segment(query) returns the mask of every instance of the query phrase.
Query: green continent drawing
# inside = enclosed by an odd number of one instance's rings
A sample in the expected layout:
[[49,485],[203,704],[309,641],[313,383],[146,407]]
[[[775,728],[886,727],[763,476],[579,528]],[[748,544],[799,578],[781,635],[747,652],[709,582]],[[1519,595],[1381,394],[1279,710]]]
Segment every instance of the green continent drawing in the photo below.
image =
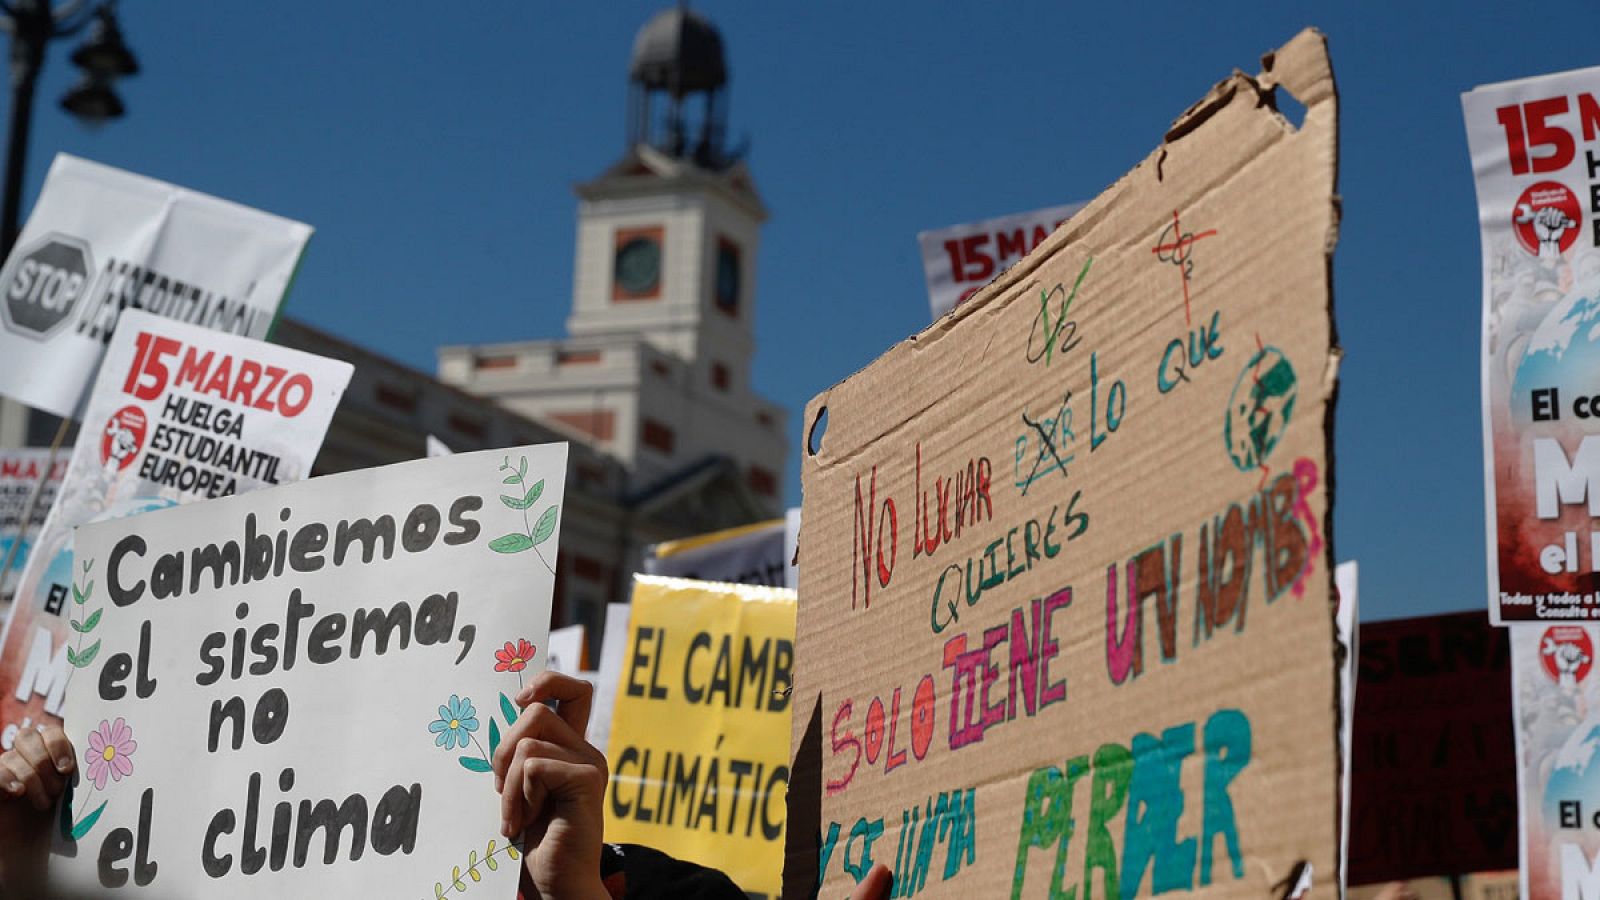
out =
[[1268,346],[1258,350],[1241,371],[1230,397],[1224,423],[1224,441],[1231,459],[1239,471],[1249,471],[1261,465],[1279,442],[1292,418],[1298,389],[1297,378],[1290,362],[1277,347]]

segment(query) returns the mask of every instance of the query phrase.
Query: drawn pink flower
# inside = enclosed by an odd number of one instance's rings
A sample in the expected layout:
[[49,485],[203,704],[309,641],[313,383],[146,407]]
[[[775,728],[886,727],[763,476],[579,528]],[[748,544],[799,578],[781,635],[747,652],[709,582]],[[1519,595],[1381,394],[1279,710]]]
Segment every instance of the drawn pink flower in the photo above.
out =
[[500,672],[510,671],[519,673],[525,669],[527,664],[532,661],[537,651],[534,645],[524,639],[518,639],[517,643],[506,642],[503,649],[495,651],[496,660],[495,671]]
[[117,781],[132,774],[133,768],[130,758],[137,748],[132,729],[120,716],[112,723],[102,720],[98,729],[90,732],[85,759],[88,764],[87,776],[94,784],[96,789],[104,789],[108,777]]

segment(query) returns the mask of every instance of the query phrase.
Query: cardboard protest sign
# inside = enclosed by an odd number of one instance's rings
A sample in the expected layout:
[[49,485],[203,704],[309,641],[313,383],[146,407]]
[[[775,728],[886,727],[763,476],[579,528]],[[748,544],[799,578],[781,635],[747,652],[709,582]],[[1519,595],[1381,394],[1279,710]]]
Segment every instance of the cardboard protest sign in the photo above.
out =
[[141,309],[182,322],[257,339],[266,338],[312,230],[309,226],[151,179],[59,153],[53,162],[36,205],[0,275],[0,393],[60,416],[74,416],[124,309]]
[[[1337,375],[1329,305],[1330,254],[1337,231],[1335,93],[1323,36],[1309,30],[1264,59],[1264,73],[1228,77],[1171,126],[1163,145],[987,289],[808,405],[795,684],[796,699],[786,892],[840,897],[878,861],[893,867],[898,896],[1019,897],[1068,892],[1120,900],[1157,893],[1333,898],[1338,887],[1339,711],[1328,536],[1330,399]],[[1299,129],[1274,111],[1280,86],[1306,107]]]
[[70,666],[73,529],[82,524],[293,482],[307,477],[353,369],[349,363],[165,319],[142,311],[129,309],[105,356],[55,507],[50,511],[20,581],[13,612],[0,638],[0,743],[9,748],[13,728],[52,719],[60,714]]
[[1588,324],[1600,314],[1600,218],[1589,199],[1600,178],[1588,162],[1600,149],[1595,133],[1600,111],[1600,67],[1478,88],[1462,96],[1478,198],[1483,280],[1482,379],[1490,611],[1496,624],[1509,621],[1600,619],[1600,533],[1593,524],[1600,511],[1600,407],[1589,409],[1595,378],[1600,375],[1600,335]]
[[1530,900],[1566,900],[1596,896],[1600,886],[1600,808],[1600,702],[1600,677],[1594,674],[1595,647],[1600,645],[1600,624],[1563,624],[1517,625],[1510,627],[1521,849],[1521,897]]
[[638,576],[635,583],[629,646],[615,703],[608,755],[611,771],[605,810],[606,839],[648,845],[676,857],[720,869],[751,896],[777,898],[783,868],[785,801],[789,778],[788,745],[795,606],[794,593],[784,589]]
[[785,520],[777,519],[690,538],[653,545],[644,561],[644,569],[647,574],[707,581],[785,587],[789,559],[783,556],[785,545]]
[[1475,612],[1362,624],[1352,750],[1349,884],[1367,884],[1516,866],[1517,859],[1515,782],[1512,732],[1510,658],[1505,630],[1492,627],[1485,612]]
[[972,296],[998,274],[1038,246],[1063,222],[1083,207],[1083,202],[1018,213],[991,219],[920,232],[918,237],[933,318],[937,319]]
[[365,470],[79,528],[72,581],[73,665],[66,709],[66,730],[82,753],[82,779],[61,807],[63,844],[77,852],[52,859],[51,879],[63,888],[177,898],[314,896],[427,897],[483,881],[485,895],[511,897],[517,887],[518,850],[499,836],[500,806],[489,759],[518,711],[510,699],[543,662],[522,657],[518,647],[546,643],[566,467],[565,443],[474,453]]
[[[58,459],[52,465],[49,451],[41,448],[21,449],[0,449],[0,564],[12,554],[11,570],[0,584],[0,611],[15,590],[32,545],[53,503],[67,466],[67,459]],[[31,514],[26,522],[22,521],[37,490]],[[13,554],[13,544],[19,544]]]

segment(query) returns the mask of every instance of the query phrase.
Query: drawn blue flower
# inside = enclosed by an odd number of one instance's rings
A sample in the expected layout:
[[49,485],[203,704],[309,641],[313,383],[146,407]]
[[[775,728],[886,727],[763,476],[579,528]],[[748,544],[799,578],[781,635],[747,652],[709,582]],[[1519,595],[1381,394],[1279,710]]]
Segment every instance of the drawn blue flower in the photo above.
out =
[[439,718],[430,723],[429,731],[437,734],[435,744],[441,748],[450,749],[454,746],[467,747],[471,739],[470,735],[479,728],[479,721],[476,716],[476,711],[470,698],[461,698],[456,695],[451,695],[448,704],[438,707]]

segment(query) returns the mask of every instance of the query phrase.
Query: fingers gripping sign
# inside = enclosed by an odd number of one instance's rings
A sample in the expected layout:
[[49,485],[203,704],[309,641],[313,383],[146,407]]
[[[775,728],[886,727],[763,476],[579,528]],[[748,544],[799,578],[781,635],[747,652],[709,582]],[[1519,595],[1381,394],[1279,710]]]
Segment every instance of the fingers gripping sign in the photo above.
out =
[[18,733],[12,749],[0,755],[0,893],[32,885],[42,877],[48,846],[50,813],[76,771],[75,753],[69,740],[59,726],[51,725],[41,730],[27,728]]
[[603,832],[602,803],[608,776],[606,758],[583,738],[592,706],[592,684],[546,670],[535,677],[515,698],[523,709],[494,754],[492,764],[502,801],[502,833],[511,838],[524,837],[527,873],[543,896],[606,897],[599,873]]

